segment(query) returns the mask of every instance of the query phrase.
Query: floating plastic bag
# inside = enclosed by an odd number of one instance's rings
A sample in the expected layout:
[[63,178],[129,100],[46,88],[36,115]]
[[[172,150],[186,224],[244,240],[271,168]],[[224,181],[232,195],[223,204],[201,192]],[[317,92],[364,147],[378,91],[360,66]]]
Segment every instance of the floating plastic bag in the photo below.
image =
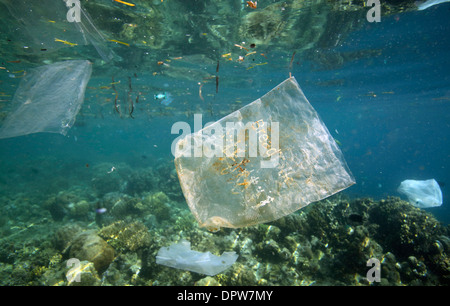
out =
[[195,272],[211,276],[215,275],[229,268],[237,260],[238,256],[235,252],[225,252],[220,256],[213,255],[209,252],[204,253],[191,250],[190,247],[190,242],[183,240],[176,244],[174,244],[168,247],[162,247],[158,252],[156,258],[156,263],[159,264],[171,267]]
[[443,201],[442,197],[442,193],[438,183],[433,179],[420,181],[418,180],[406,180],[401,183],[397,191],[407,196],[410,203],[412,205],[419,208],[425,208],[432,207],[441,206]]
[[316,112],[307,100],[294,78],[289,78],[259,99],[197,132],[188,135],[177,142],[175,146],[175,164],[183,192],[191,211],[200,225],[214,231],[222,227],[237,228],[271,221],[287,215],[311,203],[325,198],[350,186],[355,182],[339,148]]
[[83,102],[84,98],[85,89],[90,77],[92,69],[91,64],[85,60],[75,60],[55,63],[50,65],[38,67],[29,71],[21,81],[12,101],[12,111],[5,120],[0,130],[0,138],[8,138],[40,132],[60,133],[66,135],[68,129],[74,124],[76,116]]

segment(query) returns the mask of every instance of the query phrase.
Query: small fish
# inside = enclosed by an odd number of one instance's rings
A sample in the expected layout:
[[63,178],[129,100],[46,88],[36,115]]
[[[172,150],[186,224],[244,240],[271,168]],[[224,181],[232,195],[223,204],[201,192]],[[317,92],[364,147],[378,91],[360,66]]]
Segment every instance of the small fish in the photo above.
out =
[[76,46],[77,45],[76,43],[72,43],[67,41],[55,38],[56,43],[57,42],[61,42],[68,45],[72,46]]
[[256,9],[257,7],[257,1],[247,1],[247,3],[246,1],[247,5],[253,9]]
[[160,93],[156,95],[154,95],[154,99],[157,100],[161,100],[166,98],[166,97],[165,93]]
[[338,139],[334,138],[333,138],[335,141],[337,145],[342,146],[342,144]]
[[102,214],[106,212],[108,210],[105,208],[97,208],[96,211],[97,214]]
[[130,3],[120,0],[113,0],[116,2],[129,6],[133,6],[134,8],[135,4]]
[[154,94],[154,99],[157,100],[161,100],[161,104],[168,106],[171,102],[172,104],[173,99],[170,93],[166,92],[162,93],[159,93],[155,95]]
[[128,46],[130,46],[130,44],[123,42],[113,39],[108,41],[114,42]]

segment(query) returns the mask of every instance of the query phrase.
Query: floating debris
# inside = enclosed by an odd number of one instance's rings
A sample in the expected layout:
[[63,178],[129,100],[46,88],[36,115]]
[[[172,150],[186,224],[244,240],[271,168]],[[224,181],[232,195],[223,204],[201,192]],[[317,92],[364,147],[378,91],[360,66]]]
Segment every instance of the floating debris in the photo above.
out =
[[68,45],[72,46],[76,46],[79,44],[69,42],[67,41],[56,38],[55,37],[55,42],[61,42]]
[[127,2],[120,0],[113,0],[113,1],[129,6],[134,7],[135,5],[135,4]]
[[240,48],[241,49],[243,49],[248,52],[250,51],[245,47],[241,45],[237,44],[233,45]]
[[202,95],[202,88],[204,84],[205,83],[200,83],[199,81],[199,86],[200,84],[199,89],[199,96],[202,101],[204,101],[204,99]]
[[216,72],[216,78],[215,76],[216,84],[216,93],[218,93],[219,79],[218,73],[219,71],[219,61],[217,61]]
[[123,45],[130,46],[130,44],[120,41],[113,39],[109,40],[109,41],[118,43]]

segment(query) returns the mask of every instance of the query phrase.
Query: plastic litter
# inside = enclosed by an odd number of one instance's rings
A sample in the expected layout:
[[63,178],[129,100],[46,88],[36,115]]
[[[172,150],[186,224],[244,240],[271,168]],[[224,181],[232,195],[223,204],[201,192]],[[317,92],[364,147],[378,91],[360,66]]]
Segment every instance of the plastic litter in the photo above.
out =
[[448,2],[450,2],[450,0],[427,0],[422,2],[416,1],[415,3],[418,8],[418,10],[424,10],[432,6],[443,3]]
[[398,189],[399,193],[406,195],[411,205],[420,208],[425,208],[441,206],[443,201],[442,194],[439,184],[433,178],[428,180],[406,180],[401,183]]
[[[42,54],[42,50],[49,52],[62,48],[70,48],[75,45],[85,45],[92,44],[104,61],[108,61],[119,58],[108,46],[106,40],[97,28],[85,8],[82,0],[80,6],[75,5],[77,1],[63,0],[41,0],[37,1],[19,0],[0,0],[7,8],[11,15],[19,21],[17,26],[9,30],[13,33],[15,41],[22,43],[27,48],[27,52]],[[75,6],[79,12],[80,22],[69,18],[69,9]],[[61,42],[62,41],[70,42],[70,44]]]
[[91,62],[84,60],[75,60],[55,63],[50,65],[43,66],[30,70],[21,81],[12,101],[12,110],[5,120],[0,130],[0,138],[8,138],[40,132],[60,133],[65,136],[68,129],[74,124],[77,114],[80,109],[84,99],[85,89],[90,77],[92,69]]
[[293,77],[286,80],[262,97],[201,130],[180,138],[174,147],[175,165],[183,192],[191,211],[201,226],[213,231],[223,227],[237,228],[271,221],[287,215],[313,202],[323,199],[352,185],[355,181],[343,157],[342,153],[328,130],[306,98]]
[[156,263],[174,268],[195,272],[211,276],[215,275],[229,268],[237,260],[238,256],[235,252],[225,252],[220,256],[213,255],[209,251],[205,253],[191,250],[189,241],[182,240],[178,243],[167,247],[162,247],[158,252],[156,258]]

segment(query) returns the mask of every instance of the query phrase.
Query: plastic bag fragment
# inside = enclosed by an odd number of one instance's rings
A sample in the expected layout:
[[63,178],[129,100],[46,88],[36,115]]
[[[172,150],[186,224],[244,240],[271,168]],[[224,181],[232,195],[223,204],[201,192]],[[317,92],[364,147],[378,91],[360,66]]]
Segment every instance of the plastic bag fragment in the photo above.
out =
[[86,60],[74,60],[70,61],[59,62],[49,65],[43,66],[30,70],[21,81],[12,101],[12,111],[5,120],[0,130],[0,138],[8,138],[40,132],[60,133],[66,135],[68,129],[74,124],[76,116],[84,100],[85,89],[90,77],[92,69],[91,63]]
[[428,180],[406,180],[401,183],[398,189],[398,192],[406,195],[410,204],[416,207],[421,208],[425,208],[432,207],[441,206],[443,201],[442,197],[442,193],[438,183],[433,178]]
[[205,253],[195,251],[190,249],[190,242],[183,240],[168,247],[162,247],[158,252],[156,258],[156,263],[174,268],[186,270],[195,272],[211,276],[215,275],[229,268],[237,260],[238,256],[235,252],[225,252],[220,256],[213,255],[209,251]]
[[353,176],[348,168],[340,150],[324,124],[306,98],[294,78],[289,78],[262,97],[199,131],[180,139],[175,146],[175,164],[183,192],[191,211],[201,226],[214,230],[224,227],[237,228],[271,221],[287,215],[313,202],[323,199],[348,187],[355,183]]
[[428,1],[419,2],[421,1],[416,1],[415,3],[418,8],[418,10],[424,10],[432,6],[447,2],[450,2],[450,0],[426,0]]
[[[96,27],[87,11],[85,10],[83,0],[79,6],[76,1],[58,0],[41,0],[37,1],[21,0],[0,0],[7,8],[10,13],[18,22],[9,31],[13,32],[14,40],[22,44],[27,47],[27,52],[31,52],[42,54],[42,50],[49,52],[63,48],[70,48],[76,45],[85,45],[92,44],[104,61],[109,61],[118,57],[107,45],[107,41]],[[70,19],[70,8],[75,7],[79,12],[80,21]]]

